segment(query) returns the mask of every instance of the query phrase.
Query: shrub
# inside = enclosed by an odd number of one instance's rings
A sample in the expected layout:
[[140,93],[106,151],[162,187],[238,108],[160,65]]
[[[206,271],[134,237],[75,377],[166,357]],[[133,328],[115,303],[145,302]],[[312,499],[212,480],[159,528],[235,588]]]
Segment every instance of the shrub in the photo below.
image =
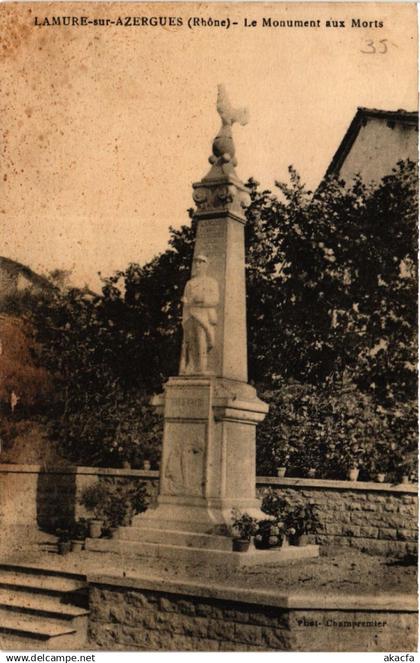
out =
[[288,381],[283,383],[275,390],[265,390],[260,396],[270,404],[270,411],[263,423],[257,428],[257,474],[274,475],[273,449],[282,445],[289,450],[288,476],[306,476],[309,468],[316,468],[318,476],[335,479],[345,479],[349,468],[358,466],[361,470],[361,478],[370,479],[379,471],[387,472],[390,478],[396,480],[404,474],[413,474],[416,470],[416,458],[417,440],[415,433],[416,411],[415,403],[396,404],[385,408],[375,400],[373,396],[362,391],[347,374],[340,379],[327,381],[321,388]]
[[89,528],[87,519],[83,518],[79,518],[78,520],[74,522],[71,531],[71,539],[78,541],[83,541],[88,537]]
[[281,546],[286,535],[285,525],[284,522],[270,519],[258,521],[254,541],[257,548],[267,549],[268,548]]
[[249,541],[255,534],[257,530],[257,520],[246,513],[241,513],[238,509],[234,508],[232,511],[232,516],[231,529],[233,538],[236,538]]
[[264,490],[261,506],[261,510],[265,513],[273,517],[279,521],[283,520],[287,514],[293,507],[293,502],[291,502],[289,498],[279,494],[271,488],[268,488]]
[[84,488],[79,498],[80,504],[85,507],[87,511],[92,513],[96,519],[104,521],[106,509],[107,509],[110,496],[109,490],[105,484],[100,481]]
[[70,527],[66,528],[57,528],[55,532],[55,533],[58,538],[58,542],[62,543],[66,543],[70,541],[71,541],[72,536],[71,529]]
[[286,523],[288,528],[294,530],[294,536],[298,537],[309,534],[317,534],[321,526],[319,519],[314,507],[310,502],[302,505],[298,505],[286,515]]
[[279,530],[279,536],[287,536],[291,535],[298,537],[308,534],[317,534],[321,528],[321,524],[317,515],[315,506],[310,502],[306,501],[299,496],[292,500],[278,493],[270,487],[264,491],[261,507],[263,511],[274,518],[270,521],[262,521],[264,533],[267,539],[267,533],[270,529],[267,523],[274,524]]
[[143,482],[133,482],[125,479],[117,480],[106,478],[84,489],[80,497],[80,503],[98,519],[103,520],[106,528],[114,528],[123,525],[130,525],[133,516],[146,510],[149,504],[149,499],[146,486]]

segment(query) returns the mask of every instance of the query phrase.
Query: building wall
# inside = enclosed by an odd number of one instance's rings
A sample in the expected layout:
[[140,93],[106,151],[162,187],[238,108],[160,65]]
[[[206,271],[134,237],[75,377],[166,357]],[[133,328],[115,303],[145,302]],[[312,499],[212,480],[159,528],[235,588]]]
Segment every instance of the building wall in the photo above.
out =
[[373,118],[367,118],[366,124],[361,127],[356,139],[340,170],[339,176],[346,181],[352,180],[355,175],[360,173],[363,180],[367,183],[371,181],[379,182],[382,177],[389,175],[399,160],[410,159],[417,163],[418,155],[417,146],[418,134],[413,126],[396,122],[392,129],[385,119]]
[[[315,539],[322,545],[352,546],[370,553],[401,555],[416,553],[417,547],[417,512],[418,506],[417,487],[413,485],[397,485],[360,482],[291,478],[257,477],[257,492],[261,497],[264,490],[270,487],[296,502],[311,502],[316,506],[322,528]],[[158,472],[152,471],[80,467],[47,471],[40,466],[32,465],[0,465],[0,525],[37,525],[47,530],[54,529],[61,520],[88,515],[77,501],[84,487],[103,477],[123,478],[138,482],[146,482],[152,499],[156,497],[158,490]]]

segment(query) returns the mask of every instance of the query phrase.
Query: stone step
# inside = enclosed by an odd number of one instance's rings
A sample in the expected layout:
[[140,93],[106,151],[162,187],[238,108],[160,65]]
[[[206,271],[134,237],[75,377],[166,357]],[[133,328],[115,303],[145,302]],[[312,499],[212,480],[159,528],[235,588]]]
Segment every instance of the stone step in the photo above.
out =
[[47,618],[67,620],[68,621],[88,615],[89,611],[86,608],[71,604],[61,602],[62,597],[58,596],[54,597],[34,595],[23,592],[15,592],[8,590],[0,589],[0,610],[9,609],[7,610],[31,614],[43,615]]
[[153,515],[155,510],[151,509],[133,518],[133,527],[141,527],[166,530],[189,531],[193,528],[195,533],[210,534],[209,527],[209,523],[196,520],[192,522],[185,520],[176,521],[163,518],[157,518]]
[[30,635],[24,635],[17,633],[0,632],[0,651],[21,651],[25,652],[32,651],[64,651],[68,650],[75,651],[84,651],[86,647],[86,640],[81,641],[77,633],[72,633],[65,635],[56,636],[47,640],[34,637]]
[[0,609],[0,634],[10,634],[43,640],[76,634],[76,628],[64,622],[60,624],[56,622],[51,622],[41,617],[30,615],[23,615],[17,612]]
[[232,547],[232,542],[230,537],[201,533],[194,533],[190,531],[185,531],[147,527],[122,527],[117,530],[113,539],[127,541],[134,541],[142,543],[159,543],[168,544],[191,548],[201,548],[231,551]]
[[82,648],[87,639],[87,617],[89,613],[86,607],[87,602],[86,579],[82,575],[35,567],[1,564],[0,569],[0,649],[73,649]]
[[81,574],[53,568],[47,568],[44,566],[39,566],[35,564],[31,565],[23,564],[0,563],[0,571],[15,572],[20,574],[37,575],[38,577],[43,576],[66,578],[73,580],[85,581],[85,576]]
[[86,549],[99,552],[115,552],[129,556],[161,560],[173,560],[184,564],[219,565],[234,569],[249,566],[258,566],[266,564],[285,564],[296,561],[320,556],[318,545],[294,546],[288,546],[266,550],[257,550],[252,546],[247,553],[241,553],[224,550],[196,548],[159,543],[149,543],[136,541],[111,539],[86,539]]
[[61,594],[73,592],[83,589],[86,583],[77,578],[65,577],[55,574],[50,575],[34,572],[34,575],[25,571],[20,571],[0,569],[0,589],[8,587],[24,590],[30,590],[37,593],[40,592],[51,594]]

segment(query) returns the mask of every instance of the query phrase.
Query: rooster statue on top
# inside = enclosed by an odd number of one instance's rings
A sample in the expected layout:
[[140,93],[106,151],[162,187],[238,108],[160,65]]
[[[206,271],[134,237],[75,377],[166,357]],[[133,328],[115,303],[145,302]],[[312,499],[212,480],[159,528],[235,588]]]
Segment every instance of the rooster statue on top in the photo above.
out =
[[221,118],[222,125],[217,135],[213,140],[212,149],[213,154],[209,158],[212,168],[205,179],[211,179],[220,176],[220,170],[225,175],[232,175],[236,176],[235,169],[237,162],[235,155],[235,148],[232,135],[232,126],[236,121],[243,126],[247,124],[249,120],[249,114],[247,108],[233,108],[228,97],[225,87],[222,84],[218,85],[217,105],[217,110]]

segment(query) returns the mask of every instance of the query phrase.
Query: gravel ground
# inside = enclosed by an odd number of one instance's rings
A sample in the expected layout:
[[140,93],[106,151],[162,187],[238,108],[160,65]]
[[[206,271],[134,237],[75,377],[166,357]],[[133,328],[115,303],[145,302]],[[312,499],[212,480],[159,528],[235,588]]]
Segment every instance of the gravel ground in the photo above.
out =
[[41,567],[85,574],[93,573],[121,576],[151,575],[181,580],[185,579],[251,588],[276,590],[293,593],[343,594],[372,594],[385,593],[417,595],[417,558],[412,556],[401,559],[370,555],[346,548],[322,548],[320,558],[292,562],[280,565],[269,565],[252,569],[229,571],[224,567],[205,568],[201,565],[185,565],[161,562],[157,564],[146,558],[120,557],[112,553],[81,552],[60,556],[55,551],[54,538],[41,533],[35,540],[8,547],[0,546],[0,563],[35,565]]

